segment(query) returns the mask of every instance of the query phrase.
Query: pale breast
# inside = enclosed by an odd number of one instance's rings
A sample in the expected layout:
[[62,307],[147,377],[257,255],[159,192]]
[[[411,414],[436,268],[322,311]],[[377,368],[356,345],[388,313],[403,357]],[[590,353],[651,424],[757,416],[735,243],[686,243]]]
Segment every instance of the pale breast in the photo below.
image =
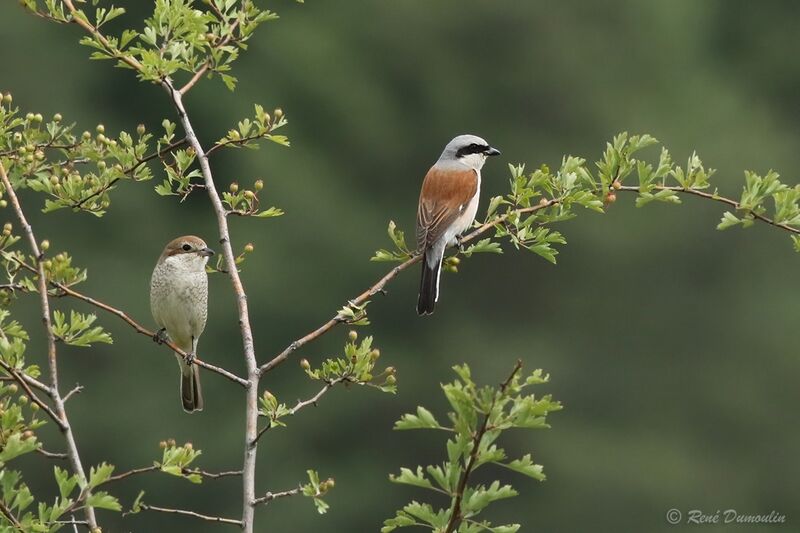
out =
[[192,350],[192,338],[197,339],[203,332],[207,318],[208,285],[206,272],[178,272],[173,268],[160,264],[156,268],[151,279],[151,310],[154,318],[159,327],[166,328],[168,336],[185,350]]

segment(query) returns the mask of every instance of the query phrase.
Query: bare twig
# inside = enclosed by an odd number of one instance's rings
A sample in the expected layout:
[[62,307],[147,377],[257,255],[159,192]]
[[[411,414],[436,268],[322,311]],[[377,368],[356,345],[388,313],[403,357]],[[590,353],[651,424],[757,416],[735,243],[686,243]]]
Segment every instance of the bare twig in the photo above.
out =
[[[715,194],[691,188],[685,188],[677,186],[654,186],[651,190],[658,191],[667,190],[679,193],[691,195],[707,199],[725,204],[731,207],[735,210],[741,210],[740,203],[735,200]],[[778,223],[767,217],[752,211],[747,210],[748,213],[756,219],[763,222],[794,234],[800,234],[800,229],[786,224]],[[636,186],[621,186],[618,190],[629,192],[640,192],[640,187]]]
[[[216,479],[224,477],[228,477],[241,475],[242,471],[209,472],[198,469],[183,469],[182,474],[187,475],[196,474],[209,479]],[[133,469],[110,477],[107,482],[117,481],[136,475],[150,472],[161,471],[161,465],[152,465],[152,466]]]
[[36,448],[36,452],[45,457],[53,459],[60,459],[58,460],[68,459],[68,455],[64,453],[59,453],[51,452],[47,451],[42,448]]
[[[32,229],[26,218],[23,210],[5,170],[4,166],[0,162],[0,177],[14,211],[26,236],[33,255],[36,259],[36,266],[38,273],[38,289],[40,296],[41,316],[47,340],[49,370],[50,368],[50,394],[55,407],[56,420],[61,420],[59,425],[67,445],[67,452],[73,472],[79,479],[82,485],[86,485],[86,478],[73,432],[69,423],[64,404],[58,389],[58,372],[56,346],[56,342],[51,323],[46,274],[42,258],[42,253]],[[97,525],[93,507],[86,505],[84,510],[87,520],[93,530]],[[27,383],[21,379],[20,384]]]
[[[338,324],[344,321],[337,315],[313,331],[293,342],[271,360],[258,369],[261,374],[268,372],[283,362],[296,350],[326,333]],[[366,304],[374,295],[384,291],[384,287],[396,277],[401,272],[407,269],[421,260],[421,256],[415,255],[393,268],[373,285],[347,304],[351,306],[360,306]],[[503,223],[513,214],[523,214],[532,213],[551,206],[557,204],[558,200],[551,199],[545,203],[539,205],[515,210],[497,217],[483,224],[463,237],[460,241],[463,244],[471,241],[498,225]]]
[[69,400],[71,396],[75,394],[79,394],[83,390],[83,386],[76,384],[76,386],[72,389],[65,395],[63,399],[64,403],[65,403]]
[[187,510],[166,508],[154,506],[147,504],[140,504],[141,509],[146,510],[179,515],[188,516],[211,522],[230,524],[242,527],[242,522],[238,520],[215,516],[206,515]]
[[236,266],[234,253],[232,248],[225,210],[215,185],[207,155],[197,137],[183,103],[181,92],[175,89],[170,80],[166,79],[161,83],[170,96],[190,144],[194,150],[200,166],[207,192],[216,216],[223,253],[237,302],[240,328],[249,384],[247,388],[243,470],[243,509],[241,523],[245,533],[252,533],[254,525],[254,508],[252,503],[255,499],[255,469],[257,452],[258,416],[258,385],[260,376],[256,359],[246,294]]
[[511,373],[508,377],[500,386],[499,392],[495,394],[491,404],[484,417],[480,427],[474,436],[473,440],[473,444],[467,464],[461,474],[453,500],[450,518],[444,533],[452,533],[462,518],[461,513],[461,506],[468,479],[474,467],[483,437],[486,432],[489,419],[498,399],[505,391],[514,377],[520,370],[522,366],[522,361],[518,359]]
[[264,504],[276,499],[297,495],[301,493],[302,489],[303,488],[299,487],[294,489],[274,493],[272,492],[267,492],[265,495],[254,500],[253,504],[256,505]]

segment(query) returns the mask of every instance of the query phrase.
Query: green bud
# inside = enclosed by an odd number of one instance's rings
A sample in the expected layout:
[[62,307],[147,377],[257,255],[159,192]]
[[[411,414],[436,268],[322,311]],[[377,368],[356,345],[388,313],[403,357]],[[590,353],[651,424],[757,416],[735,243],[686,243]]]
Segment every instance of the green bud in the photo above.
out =
[[38,113],[34,115],[34,122],[41,123],[43,120],[43,116],[39,113]]
[[34,117],[34,114],[29,112],[25,116],[26,121],[33,121]]
[[40,410],[40,406],[38,404],[34,403],[30,405],[30,408],[32,412],[36,412]]
[[45,251],[49,249],[50,245],[50,244],[49,240],[46,239],[42,241],[40,245],[41,251]]
[[63,118],[61,114],[60,113],[56,113],[53,118],[53,121],[56,122],[60,122]]
[[392,385],[396,384],[396,379],[394,375],[390,375],[386,377],[385,382],[388,385]]
[[310,370],[311,366],[308,360],[304,358],[300,360],[300,365],[303,370]]
[[19,132],[15,132],[13,136],[13,139],[15,143],[18,143],[22,142],[22,134]]
[[13,100],[13,98],[11,93],[7,93],[3,96],[2,101],[3,103],[7,104],[11,104]]
[[28,403],[29,399],[26,395],[21,395],[18,400],[20,404],[24,404],[23,405]]
[[11,234],[13,229],[13,228],[12,224],[8,222],[4,224],[3,229],[3,235],[7,236]]
[[88,131],[84,131],[82,134],[82,139],[85,140],[89,140],[91,137],[92,136],[90,132]]
[[144,134],[146,131],[144,124],[139,124],[137,127],[137,134],[140,136],[144,135]]
[[358,333],[354,330],[350,330],[348,334],[350,341],[356,341],[358,337]]
[[279,119],[283,116],[283,112],[281,108],[278,108],[274,110],[274,114],[276,119],[281,120]]
[[106,138],[104,134],[101,133],[96,136],[96,141],[99,143],[105,143],[107,139]]
[[104,125],[102,124],[98,124],[96,127],[96,132],[100,134],[103,134],[105,131]]
[[12,394],[16,394],[18,390],[18,386],[14,383],[12,383],[8,388],[10,393]]
[[255,191],[259,191],[262,190],[264,185],[263,180],[259,180],[261,179],[255,181],[254,186]]
[[254,251],[254,245],[251,243],[249,243],[245,245],[244,250],[245,253],[250,253]]
[[229,186],[229,191],[234,194],[238,192],[239,187],[237,182],[232,182]]
[[252,200],[255,196],[254,192],[250,190],[246,190],[244,193],[245,198],[249,200]]

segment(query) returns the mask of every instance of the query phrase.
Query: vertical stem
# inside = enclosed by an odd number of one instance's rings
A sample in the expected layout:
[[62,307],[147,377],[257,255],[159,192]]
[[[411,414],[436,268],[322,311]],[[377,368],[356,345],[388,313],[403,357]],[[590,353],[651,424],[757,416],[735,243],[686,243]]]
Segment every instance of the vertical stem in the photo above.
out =
[[238,272],[230,238],[225,210],[214,183],[207,155],[199,141],[184,107],[181,91],[177,91],[169,79],[165,79],[161,84],[169,94],[186,134],[187,140],[196,154],[204,180],[206,190],[216,215],[223,254],[237,300],[240,327],[246,364],[248,384],[246,396],[246,417],[243,468],[243,500],[242,523],[243,530],[247,533],[253,533],[255,490],[255,470],[257,450],[258,394],[259,373],[255,353],[246,294]]
[[[67,453],[72,470],[81,480],[84,485],[86,478],[74,436],[66,414],[65,405],[58,388],[58,376],[56,342],[52,328],[46,276],[42,259],[43,255],[39,248],[36,238],[30,225],[27,221],[26,217],[5,170],[4,166],[0,162],[0,178],[19,221],[26,236],[35,259],[38,276],[38,290],[40,297],[41,317],[46,333],[48,352],[48,362],[50,374],[50,389],[49,394],[54,404],[54,410],[61,422],[59,426],[64,436],[67,446]],[[90,530],[97,529],[97,523],[93,507],[86,505],[85,513]]]

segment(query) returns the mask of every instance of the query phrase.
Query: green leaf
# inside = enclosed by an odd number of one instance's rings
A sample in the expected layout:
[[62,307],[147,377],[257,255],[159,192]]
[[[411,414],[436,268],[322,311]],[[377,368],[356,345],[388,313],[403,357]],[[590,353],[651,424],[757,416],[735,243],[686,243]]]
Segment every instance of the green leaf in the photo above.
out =
[[88,506],[115,511],[121,511],[122,507],[118,500],[118,499],[103,491],[99,491],[94,493],[93,493],[87,498],[86,502]]
[[444,429],[437,421],[432,413],[422,406],[417,406],[417,415],[407,414],[403,415],[395,424],[394,429],[397,430],[420,429]]

